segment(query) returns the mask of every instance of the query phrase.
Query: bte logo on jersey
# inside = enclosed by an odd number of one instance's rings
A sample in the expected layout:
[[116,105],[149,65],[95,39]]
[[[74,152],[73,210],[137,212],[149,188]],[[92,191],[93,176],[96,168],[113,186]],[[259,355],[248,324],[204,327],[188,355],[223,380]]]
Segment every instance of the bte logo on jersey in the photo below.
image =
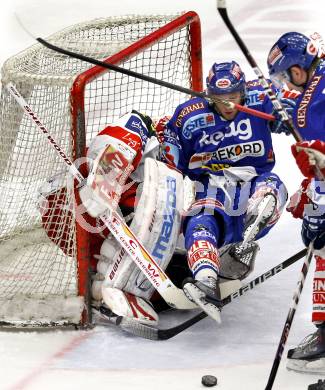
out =
[[246,104],[250,106],[262,105],[260,104],[262,104],[265,97],[265,93],[262,91],[254,90],[252,91],[248,91],[246,95]]
[[192,134],[196,131],[205,128],[215,126],[215,119],[213,114],[211,113],[204,113],[192,117],[187,120],[184,124],[182,131],[182,135],[187,139],[191,139],[192,138]]

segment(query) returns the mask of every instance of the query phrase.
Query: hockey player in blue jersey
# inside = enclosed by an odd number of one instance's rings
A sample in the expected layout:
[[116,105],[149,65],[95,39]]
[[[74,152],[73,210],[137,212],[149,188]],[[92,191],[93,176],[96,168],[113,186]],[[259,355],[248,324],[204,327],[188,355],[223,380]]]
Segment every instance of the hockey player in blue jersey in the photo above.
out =
[[292,213],[294,217],[303,219],[301,234],[306,247],[312,240],[315,249],[323,251],[315,253],[316,267],[313,286],[313,304],[312,321],[317,327],[316,332],[308,337],[297,347],[288,351],[288,368],[300,371],[325,373],[325,257],[324,253],[325,237],[325,216],[324,212],[325,198],[324,183],[315,180],[315,162],[324,174],[325,146],[325,60],[322,56],[321,47],[316,46],[321,37],[316,33],[309,37],[296,32],[290,32],[281,36],[271,49],[268,58],[268,66],[271,79],[279,87],[285,85],[290,90],[294,89],[302,92],[295,101],[291,101],[293,109],[291,113],[294,125],[306,142],[299,142],[292,146],[292,151],[298,166],[306,177],[303,181],[299,190],[293,197],[288,208]]
[[244,240],[246,244],[262,237],[268,232],[278,219],[286,202],[287,194],[285,187],[279,177],[272,172],[275,162],[269,124],[267,120],[226,107],[219,99],[227,100],[239,104],[244,104],[261,112],[272,113],[272,105],[257,81],[246,82],[245,77],[239,65],[235,61],[213,65],[207,78],[207,92],[209,100],[202,98],[194,98],[178,106],[166,127],[164,136],[165,152],[165,159],[196,182],[196,198],[184,221],[185,246],[188,254],[188,263],[194,278],[183,285],[185,293],[212,317],[218,320],[218,277],[220,265],[218,249],[227,244],[240,242]]

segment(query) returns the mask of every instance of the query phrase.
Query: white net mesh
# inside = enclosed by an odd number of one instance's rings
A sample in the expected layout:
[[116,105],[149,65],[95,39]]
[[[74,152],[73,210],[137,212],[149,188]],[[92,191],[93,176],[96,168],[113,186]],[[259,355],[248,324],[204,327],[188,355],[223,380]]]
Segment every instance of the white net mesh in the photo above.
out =
[[[76,227],[73,215],[73,188],[67,186],[67,175],[61,175],[61,186],[69,188],[51,195],[49,208],[43,215],[43,225],[38,204],[38,189],[50,178],[65,171],[65,165],[50,147],[47,141],[12,98],[4,86],[9,81],[13,83],[49,130],[52,136],[72,160],[80,154],[79,139],[85,136],[87,143],[102,129],[126,112],[135,109],[156,118],[172,112],[176,105],[189,97],[180,93],[117,73],[99,69],[87,78],[82,103],[83,107],[75,106],[73,91],[77,75],[84,74],[92,65],[57,53],[36,44],[8,60],[2,68],[2,84],[0,110],[0,321],[12,323],[78,323],[83,309],[83,296],[76,299],[80,294],[80,271],[78,267]],[[109,57],[168,23],[176,16],[127,16],[119,18],[100,19],[70,27],[52,36],[48,39],[53,44],[100,60]],[[190,39],[189,26],[178,29],[166,38],[162,36],[147,47],[118,61],[122,67],[187,87],[191,87]],[[67,302],[68,310],[64,310],[60,302]],[[52,242],[46,235],[44,228],[51,234]],[[71,117],[71,109],[75,116],[74,122]],[[46,310],[39,310],[42,305]]]

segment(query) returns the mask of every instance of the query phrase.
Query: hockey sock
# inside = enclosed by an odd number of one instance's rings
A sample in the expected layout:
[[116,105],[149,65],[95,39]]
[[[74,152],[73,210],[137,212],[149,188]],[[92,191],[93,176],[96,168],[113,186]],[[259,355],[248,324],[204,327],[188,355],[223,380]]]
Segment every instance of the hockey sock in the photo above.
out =
[[216,244],[219,236],[219,229],[216,221],[214,217],[210,215],[199,215],[191,218],[187,226],[185,238],[185,245],[188,252],[188,264],[193,274],[193,277],[198,280],[206,280],[210,277],[217,279],[220,267],[220,260]]

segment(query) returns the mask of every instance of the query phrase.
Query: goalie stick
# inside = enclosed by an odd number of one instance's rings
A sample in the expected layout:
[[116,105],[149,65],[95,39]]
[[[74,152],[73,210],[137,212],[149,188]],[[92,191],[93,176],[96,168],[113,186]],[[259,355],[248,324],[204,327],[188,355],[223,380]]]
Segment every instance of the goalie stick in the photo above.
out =
[[[101,219],[113,235],[126,251],[131,258],[166,302],[170,307],[181,309],[192,309],[197,307],[194,303],[190,302],[182,290],[176,287],[169,278],[139,241],[134,234],[115,210],[107,205],[108,207],[107,211],[100,215]],[[7,88],[10,93],[35,124],[48,140],[50,144],[56,151],[69,168],[70,172],[81,185],[84,182],[84,178],[76,167],[52,137],[49,131],[42,123],[36,114],[17,90],[12,83],[8,83]]]
[[[159,329],[144,325],[131,320],[125,317],[117,316],[112,315],[110,311],[104,307],[98,308],[93,307],[93,310],[99,312],[105,316],[109,323],[113,324],[120,327],[127,332],[140,337],[152,340],[167,340],[177,335],[208,316],[205,312],[201,312],[187,320],[173,327],[164,329]],[[291,265],[306,255],[307,249],[305,248],[276,266],[257,277],[244,286],[226,297],[222,301],[222,306],[224,306],[248,292]]]

